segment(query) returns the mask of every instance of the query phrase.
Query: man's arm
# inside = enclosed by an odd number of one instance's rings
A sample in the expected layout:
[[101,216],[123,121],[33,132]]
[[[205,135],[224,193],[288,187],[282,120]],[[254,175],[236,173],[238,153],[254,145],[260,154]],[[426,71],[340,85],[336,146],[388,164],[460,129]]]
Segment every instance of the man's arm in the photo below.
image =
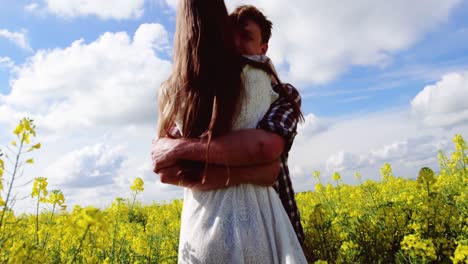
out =
[[265,186],[271,186],[275,181],[280,169],[280,162],[278,160],[271,163],[244,167],[230,167],[214,165],[209,165],[204,176],[205,176],[205,180],[202,184],[201,179],[203,175],[204,168],[194,168],[187,166],[183,166],[177,165],[163,169],[159,173],[162,183],[176,185],[203,191],[219,189],[244,183],[248,183]]
[[250,129],[234,131],[225,135],[213,138],[209,144],[206,140],[192,139],[174,139],[164,138],[154,141],[152,154],[155,172],[160,170],[160,169],[174,165],[179,160],[188,160],[204,162],[217,165],[228,164],[231,166],[244,166],[268,163],[278,159],[283,151],[285,143],[283,137],[269,131],[258,129]]
[[297,133],[297,127],[302,115],[300,112],[296,111],[292,101],[300,108],[301,104],[301,98],[299,93],[295,87],[288,83],[284,84],[279,84],[274,86],[273,89],[279,93],[280,89],[285,91],[288,97],[279,95],[281,96],[272,105],[257,126],[257,129],[262,129],[279,135],[283,138],[285,143],[284,148],[284,153],[288,153],[292,146],[295,137]]

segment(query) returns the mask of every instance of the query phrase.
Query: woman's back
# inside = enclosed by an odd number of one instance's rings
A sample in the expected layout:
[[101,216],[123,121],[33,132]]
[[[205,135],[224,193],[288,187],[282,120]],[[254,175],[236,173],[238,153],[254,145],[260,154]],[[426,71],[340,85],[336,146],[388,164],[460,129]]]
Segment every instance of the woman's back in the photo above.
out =
[[244,89],[243,93],[241,97],[240,106],[239,110],[233,121],[232,130],[255,128],[266,113],[272,103],[278,98],[278,94],[272,90],[270,76],[264,71],[253,67],[247,64],[243,69],[241,77],[243,83]]

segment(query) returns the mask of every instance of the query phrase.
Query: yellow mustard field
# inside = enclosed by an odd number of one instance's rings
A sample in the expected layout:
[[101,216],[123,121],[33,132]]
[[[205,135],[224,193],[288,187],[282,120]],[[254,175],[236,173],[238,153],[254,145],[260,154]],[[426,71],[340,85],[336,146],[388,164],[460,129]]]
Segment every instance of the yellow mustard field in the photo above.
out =
[[[459,135],[454,135],[455,151],[449,155],[439,152],[437,174],[431,168],[421,168],[415,179],[406,179],[393,175],[391,166],[384,163],[380,171],[381,179],[377,181],[362,180],[359,174],[354,175],[361,181],[359,185],[346,185],[337,172],[333,176],[333,184],[323,184],[319,171],[311,173],[319,182],[312,191],[296,194],[306,237],[306,249],[313,263],[468,263],[468,150],[465,140]],[[30,157],[35,150],[41,148],[41,144],[34,141],[36,135],[34,121],[24,118],[14,132],[14,140],[3,147],[0,154],[0,263],[176,263],[181,212],[183,204],[182,199],[162,204],[143,205],[138,200],[138,194],[144,192],[144,182],[138,177],[130,187],[133,197],[115,199],[110,207],[104,209],[74,206],[70,213],[66,209],[66,198],[60,190],[48,190],[46,177],[36,177],[31,184],[31,197],[36,207],[36,214],[17,214],[14,210],[14,185],[23,166],[32,166],[34,160]]]

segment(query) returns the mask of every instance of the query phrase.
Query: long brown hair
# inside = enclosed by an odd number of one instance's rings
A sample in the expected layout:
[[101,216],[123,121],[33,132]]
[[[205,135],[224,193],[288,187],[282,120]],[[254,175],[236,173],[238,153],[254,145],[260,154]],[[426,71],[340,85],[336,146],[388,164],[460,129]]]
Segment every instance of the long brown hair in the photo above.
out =
[[172,75],[160,87],[158,99],[159,109],[159,118],[158,127],[159,137],[171,136],[170,131],[173,127],[178,116],[182,123],[181,131],[184,138],[209,137],[224,134],[232,129],[232,121],[237,111],[242,91],[241,73],[242,67],[240,56],[236,51],[233,39],[233,31],[225,4],[223,0],[179,0],[177,12]]

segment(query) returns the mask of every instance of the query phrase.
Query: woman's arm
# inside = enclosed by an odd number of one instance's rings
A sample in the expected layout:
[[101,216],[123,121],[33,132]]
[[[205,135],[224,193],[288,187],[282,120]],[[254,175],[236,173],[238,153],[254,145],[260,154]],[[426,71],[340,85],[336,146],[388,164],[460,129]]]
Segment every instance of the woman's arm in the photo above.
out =
[[230,167],[214,165],[209,165],[205,175],[205,181],[202,183],[201,179],[203,174],[204,169],[199,166],[182,166],[178,165],[162,169],[159,173],[162,183],[171,184],[203,191],[210,190],[219,189],[244,183],[248,183],[265,186],[270,186],[275,182],[280,170],[280,160],[275,161],[267,164],[256,165],[244,167]]

